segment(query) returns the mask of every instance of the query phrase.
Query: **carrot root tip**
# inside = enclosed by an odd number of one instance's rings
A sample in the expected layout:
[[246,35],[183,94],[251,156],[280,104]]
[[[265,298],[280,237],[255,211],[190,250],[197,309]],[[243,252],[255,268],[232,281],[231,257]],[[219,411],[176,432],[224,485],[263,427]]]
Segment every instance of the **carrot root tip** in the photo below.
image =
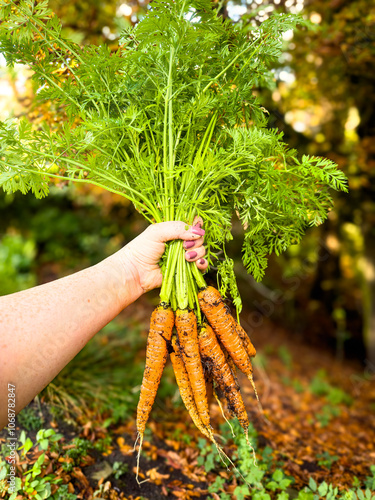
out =
[[140,434],[138,431],[137,435],[136,440],[133,447],[133,451],[132,449],[133,452],[136,451],[136,447],[139,439],[140,439]]
[[256,387],[254,382],[253,377],[252,375],[249,375],[248,378],[252,386],[255,395],[257,400],[258,406],[261,412],[263,413],[263,409],[261,404],[259,398]]
[[139,441],[140,439],[138,452],[137,455],[137,465],[136,476],[136,480],[138,484],[139,485],[149,480],[150,479],[142,480],[144,481],[139,481],[139,471],[140,457],[143,441],[143,433],[138,433],[137,439],[136,443],[137,442],[139,438]]
[[217,402],[221,411],[223,417],[229,426],[231,430],[231,433],[234,439],[235,435],[235,434],[232,426],[230,422],[226,417],[224,411],[224,410],[221,403],[216,391],[214,389],[214,395]]
[[244,432],[246,441],[248,445],[252,452],[253,456],[253,461],[254,467],[258,467],[257,462],[256,456],[254,448],[249,439],[248,432],[248,430],[245,430]]
[[[230,458],[219,445],[215,444],[220,457],[223,463],[226,467],[228,471],[230,470],[229,466],[230,465],[232,466],[234,470],[250,488],[250,484],[241,473],[234,463]],[[228,460],[229,464],[226,463],[224,459]]]

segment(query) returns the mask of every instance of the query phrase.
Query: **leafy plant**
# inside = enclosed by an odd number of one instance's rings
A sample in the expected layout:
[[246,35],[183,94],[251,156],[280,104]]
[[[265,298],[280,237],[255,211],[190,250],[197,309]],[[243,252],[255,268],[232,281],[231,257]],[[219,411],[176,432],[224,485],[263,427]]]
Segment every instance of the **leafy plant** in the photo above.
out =
[[[58,442],[62,439],[62,435],[56,433],[54,429],[41,429],[36,436],[36,441],[35,445],[27,435],[25,431],[21,431],[20,438],[21,445],[18,449],[24,458],[30,450],[39,453],[31,468],[24,473],[22,478],[18,477],[15,478],[15,488],[8,498],[14,500],[21,495],[26,499],[45,500],[43,499],[60,500],[75,500],[77,496],[69,493],[66,485],[61,485],[63,479],[58,477],[54,473],[44,474],[50,461],[47,457],[47,452],[59,450]],[[1,462],[0,485],[2,480],[8,474],[8,464],[4,461]],[[52,485],[58,485],[59,487],[55,493],[52,493]]]
[[316,418],[319,423],[323,427],[327,426],[333,418],[337,417],[341,414],[341,410],[338,407],[330,405],[324,405],[321,412],[316,413]]
[[309,488],[314,494],[313,500],[319,500],[319,498],[324,497],[328,500],[332,500],[337,497],[338,492],[338,488],[336,486],[335,488],[331,485],[329,485],[324,481],[319,485],[315,482],[313,478],[310,478],[309,483]]
[[[214,252],[231,239],[231,213],[237,213],[244,227],[244,264],[257,280],[262,277],[267,263],[266,255],[274,250],[277,254],[301,239],[306,226],[321,224],[332,204],[329,188],[346,190],[345,177],[330,160],[305,156],[301,159],[282,142],[282,133],[268,129],[266,116],[252,89],[260,85],[272,85],[273,77],[268,66],[282,54],[282,33],[306,21],[294,15],[275,15],[264,21],[260,27],[247,33],[240,27],[222,19],[208,0],[153,2],[148,13],[136,27],[122,32],[120,48],[112,54],[106,46],[81,46],[61,37],[61,24],[47,7],[47,2],[1,0],[3,22],[0,38],[0,48],[10,65],[19,62],[32,66],[38,101],[53,101],[63,121],[52,127],[43,123],[37,130],[26,120],[1,123],[0,182],[6,192],[32,192],[39,197],[46,196],[50,179],[60,179],[97,185],[127,197],[150,222],[179,219],[191,223],[195,214],[202,215],[207,224],[206,243],[211,261]],[[183,248],[171,243],[161,299],[168,302],[171,297],[177,259]],[[195,290],[190,267],[186,268],[186,277],[178,271],[176,294],[180,307],[190,302],[186,288],[180,285],[185,278]],[[230,262],[225,253],[223,267],[232,293],[237,294]],[[61,66],[64,72],[55,72]]]
[[58,434],[54,429],[42,429],[38,431],[36,437],[37,443],[40,450],[45,450],[49,449],[52,451],[56,451],[58,448],[57,442],[62,438],[62,434]]
[[333,500],[338,497],[341,500],[374,500],[375,496],[368,487],[365,491],[359,488],[355,490],[351,489],[344,491],[340,493],[337,486],[336,488],[331,484],[329,484],[324,481],[318,485],[314,479],[310,478],[308,487],[305,491],[313,493],[312,500],[318,500],[321,498],[328,500]]
[[121,462],[116,462],[118,461],[114,462],[112,467],[113,471],[113,474],[116,479],[119,479],[122,475],[126,474],[129,470],[129,468],[128,464]]
[[333,405],[335,405],[343,403],[350,407],[353,401],[352,397],[340,388],[332,386],[326,379],[326,374],[324,370],[320,370],[311,382],[310,385],[310,391],[314,394],[321,396],[326,396],[327,400]]
[[13,234],[6,234],[1,238],[0,251],[0,294],[6,294],[15,292],[35,285],[36,278],[32,268],[33,260],[35,256],[35,243],[32,238],[25,238],[21,235],[13,232]]
[[292,367],[292,356],[289,350],[286,346],[281,346],[278,350],[278,354],[281,360],[285,366],[289,369]]
[[37,430],[41,428],[43,424],[42,420],[35,409],[29,407],[25,407],[17,416],[17,421],[19,425],[27,430]]
[[198,465],[204,466],[205,471],[209,472],[216,469],[217,464],[219,464],[221,459],[217,453],[215,446],[212,444],[208,444],[206,440],[199,437],[197,445],[200,450],[200,454],[197,459]]
[[370,466],[371,476],[368,476],[365,481],[365,486],[370,489],[370,490],[375,491],[375,465],[372,465]]
[[320,466],[324,466],[330,469],[333,463],[339,459],[339,457],[335,455],[331,455],[329,452],[325,451],[325,452],[321,454],[317,454],[318,462],[318,463]]
[[276,469],[272,475],[272,477],[271,481],[267,483],[266,488],[272,491],[281,490],[281,491],[285,491],[293,481],[292,479],[286,477],[284,473],[281,469]]
[[71,448],[66,451],[65,456],[73,460],[74,465],[79,465],[81,457],[85,456],[90,450],[94,449],[94,443],[86,439],[82,438],[74,438],[71,443],[71,444],[75,446]]

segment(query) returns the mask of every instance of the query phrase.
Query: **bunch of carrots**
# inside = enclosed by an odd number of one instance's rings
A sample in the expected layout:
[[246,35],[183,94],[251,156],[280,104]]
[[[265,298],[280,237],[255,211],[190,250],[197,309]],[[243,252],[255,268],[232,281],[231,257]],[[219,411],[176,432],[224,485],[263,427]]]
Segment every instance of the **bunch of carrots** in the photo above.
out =
[[220,402],[216,391],[217,387],[226,400],[229,411],[237,418],[244,431],[248,444],[248,432],[249,420],[236,375],[236,368],[243,372],[251,382],[257,395],[253,380],[251,358],[255,356],[256,351],[247,334],[234,318],[217,289],[206,285],[202,276],[200,280],[201,287],[198,293],[199,307],[205,318],[198,323],[194,310],[187,308],[173,310],[169,304],[161,302],[152,313],[147,344],[146,361],[137,413],[137,430],[141,448],[145,429],[156,395],[166,361],[169,353],[181,397],[189,414],[197,428],[211,441],[216,444],[210,423],[207,393],[207,380],[214,382],[213,391],[220,406]]

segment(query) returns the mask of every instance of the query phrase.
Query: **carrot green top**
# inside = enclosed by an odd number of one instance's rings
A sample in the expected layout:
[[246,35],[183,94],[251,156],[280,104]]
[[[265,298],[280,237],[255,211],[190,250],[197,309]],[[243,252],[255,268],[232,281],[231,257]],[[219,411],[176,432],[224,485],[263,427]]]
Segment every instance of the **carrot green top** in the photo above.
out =
[[[244,229],[243,262],[256,279],[261,279],[267,264],[266,255],[274,251],[279,253],[300,240],[307,226],[321,224],[332,204],[329,188],[346,190],[346,178],[331,160],[303,155],[301,159],[283,143],[281,132],[267,128],[267,115],[253,91],[257,87],[275,85],[270,65],[282,53],[282,33],[307,22],[295,15],[275,14],[256,28],[222,19],[211,0],[153,0],[146,15],[135,27],[121,32],[118,51],[112,52],[107,46],[79,45],[62,37],[60,20],[48,9],[47,0],[8,1],[1,6],[0,49],[10,65],[18,62],[30,65],[34,73],[38,101],[52,100],[58,122],[53,129],[47,124],[36,127],[25,119],[0,122],[0,184],[6,192],[31,191],[38,197],[47,195],[51,178],[60,178],[97,185],[127,197],[150,222],[179,219],[191,223],[195,215],[201,215],[205,222],[208,257],[210,261],[218,250],[224,248],[224,261],[221,267],[223,284],[236,294],[233,268],[225,253],[225,244],[231,237],[231,219],[234,213],[240,218]],[[55,69],[66,68],[63,78]],[[170,259],[178,267],[178,258]]]

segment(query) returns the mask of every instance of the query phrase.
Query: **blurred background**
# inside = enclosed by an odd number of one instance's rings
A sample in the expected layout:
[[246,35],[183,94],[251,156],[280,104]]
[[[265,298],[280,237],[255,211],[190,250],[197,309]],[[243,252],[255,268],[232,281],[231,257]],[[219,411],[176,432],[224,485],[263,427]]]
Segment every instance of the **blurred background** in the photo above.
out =
[[[375,395],[368,390],[375,380],[375,59],[375,4],[366,0],[267,0],[225,1],[220,2],[222,15],[249,26],[259,23],[275,11],[298,13],[310,20],[315,29],[284,33],[285,53],[274,65],[274,89],[255,89],[269,113],[269,125],[284,132],[285,141],[300,152],[328,157],[336,162],[349,178],[349,193],[334,193],[334,208],[323,225],[307,231],[302,243],[278,257],[271,255],[265,279],[259,284],[246,274],[241,262],[241,226],[233,220],[234,239],[227,248],[234,261],[244,306],[241,321],[259,349],[256,369],[265,408],[276,412],[269,389],[280,395],[280,388],[272,377],[272,371],[282,379],[283,387],[293,389],[301,400],[305,389],[311,395],[325,398],[313,419],[315,429],[323,430],[350,407],[354,398],[366,397],[357,411],[363,416],[354,424],[360,427],[375,410]],[[70,186],[55,184],[46,200],[37,200],[31,195],[0,193],[0,296],[55,279],[93,264],[117,250],[147,226],[126,200],[94,187]],[[98,419],[105,428],[134,415],[143,366],[148,319],[157,297],[157,291],[140,299],[98,335],[43,393],[42,399],[50,402],[56,416],[68,411],[70,425]],[[107,44],[115,50],[120,30],[136,23],[146,12],[148,2],[140,0],[50,0],[49,5],[62,21],[65,35],[79,43]],[[51,108],[35,107],[29,69],[21,66],[8,69],[0,53],[0,118],[26,115],[35,122],[54,120]],[[176,404],[176,390],[169,366],[156,406],[164,417],[170,404]],[[306,481],[304,474],[320,473],[325,467],[307,450],[300,460],[317,463],[316,468],[287,469]],[[344,465],[335,467],[337,449],[332,448],[329,463],[341,478]],[[266,435],[273,448],[286,446],[269,429]],[[368,463],[375,462],[374,446],[367,445]],[[24,416],[23,425],[32,429],[33,413]],[[335,380],[329,379],[332,363],[336,363]],[[99,404],[90,414],[88,409],[93,399]],[[332,393],[337,384],[347,392]],[[209,279],[215,280],[215,270],[210,270]],[[361,454],[353,443],[353,456]],[[113,348],[119,345],[123,347],[121,353]],[[351,475],[360,474],[359,466]],[[124,364],[128,375],[124,381]],[[358,463],[366,461],[364,454]]]

